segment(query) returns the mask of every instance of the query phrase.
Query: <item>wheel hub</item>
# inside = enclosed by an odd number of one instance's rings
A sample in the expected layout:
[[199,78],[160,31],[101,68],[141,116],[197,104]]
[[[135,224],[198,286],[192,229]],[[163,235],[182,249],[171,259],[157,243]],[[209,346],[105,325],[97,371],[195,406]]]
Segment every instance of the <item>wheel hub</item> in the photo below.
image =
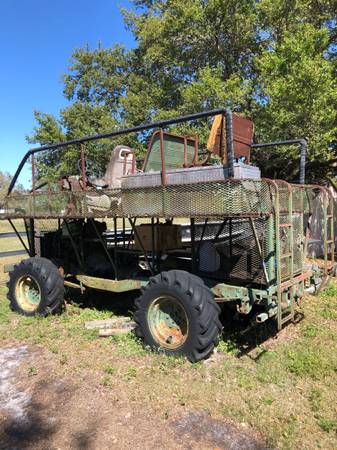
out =
[[150,306],[148,312],[148,322],[150,331],[153,337],[163,348],[174,349],[180,347],[187,340],[189,325],[187,315],[185,310],[179,301],[175,297],[169,296],[163,296],[155,299]]
[[25,275],[18,280],[15,291],[17,301],[20,307],[25,311],[31,312],[36,310],[40,304],[41,298],[41,291],[39,286],[37,282],[33,277],[29,275]]

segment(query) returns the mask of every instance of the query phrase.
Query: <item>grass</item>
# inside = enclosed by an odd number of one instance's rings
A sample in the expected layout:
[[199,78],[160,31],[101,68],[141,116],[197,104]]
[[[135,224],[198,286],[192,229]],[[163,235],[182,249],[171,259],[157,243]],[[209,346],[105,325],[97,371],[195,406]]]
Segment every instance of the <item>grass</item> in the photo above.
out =
[[[0,233],[11,232],[13,232],[13,229],[7,220],[0,220]],[[13,219],[12,221],[14,225],[17,229],[19,231],[24,231],[24,223],[22,219]]]
[[[20,250],[24,249],[23,245],[17,237],[13,237],[11,238],[0,238],[0,252],[4,252],[16,250]],[[24,238],[24,241],[27,246],[27,240],[28,239]]]
[[[205,410],[215,418],[230,419],[251,427],[262,435],[270,448],[285,449],[333,449],[337,447],[337,421],[336,398],[337,374],[337,324],[335,316],[337,309],[337,287],[336,282],[319,296],[305,298],[302,306],[304,319],[295,325],[290,325],[274,338],[267,325],[244,334],[232,327],[227,328],[214,361],[202,362],[192,365],[182,358],[174,358],[152,353],[144,348],[132,333],[101,339],[95,330],[89,331],[84,328],[84,321],[112,317],[120,313],[128,315],[132,298],[126,298],[125,294],[111,298],[94,295],[91,300],[97,308],[89,308],[74,299],[68,304],[63,314],[44,318],[28,318],[19,316],[10,311],[5,295],[7,291],[3,286],[0,290],[0,341],[4,346],[19,342],[43,347],[53,362],[55,371],[61,376],[69,376],[81,383],[89,373],[101,388],[120,392],[127,401],[139,400],[144,403],[144,411],[147,404],[154,404],[166,416],[189,410]],[[31,378],[40,371],[38,366],[27,367],[27,373]]]
[[[17,237],[12,237],[8,238],[0,238],[0,252],[4,252],[24,249],[24,248],[20,241]],[[14,231],[8,221],[4,220],[0,220],[0,233],[14,232]],[[14,219],[13,222],[18,231],[24,231],[24,224],[22,219]],[[24,241],[27,245],[27,241],[26,237],[22,237]],[[1,264],[6,264],[2,258],[1,260]]]

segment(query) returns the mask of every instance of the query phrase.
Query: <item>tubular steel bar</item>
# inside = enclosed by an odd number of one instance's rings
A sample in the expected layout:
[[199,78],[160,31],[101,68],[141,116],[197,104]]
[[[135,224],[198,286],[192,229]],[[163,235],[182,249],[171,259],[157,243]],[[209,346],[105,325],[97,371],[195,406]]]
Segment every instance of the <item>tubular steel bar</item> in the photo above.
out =
[[306,139],[302,138],[303,139],[297,139],[278,141],[266,143],[257,144],[253,144],[252,143],[251,148],[264,148],[273,146],[290,145],[299,145],[300,147],[300,168],[299,183],[301,184],[305,184],[305,171],[306,159],[307,147],[307,143]]
[[227,154],[228,174],[230,178],[234,178],[234,156],[233,135],[233,123],[232,112],[229,110],[225,110],[224,115],[225,113],[226,125],[226,136]]
[[80,268],[83,270],[84,270],[84,265],[82,259],[80,255],[76,244],[73,237],[68,223],[66,219],[64,217],[63,223],[65,224],[70,240],[72,247],[74,251],[75,255],[76,258]]
[[196,269],[196,261],[195,242],[195,218],[191,218],[190,220],[190,224],[191,244],[191,272],[194,273],[195,273]]
[[201,235],[199,241],[197,249],[197,258],[199,258],[200,250],[203,239],[205,234],[208,221],[208,218],[206,218],[204,222]]
[[152,266],[154,270],[154,272],[157,268],[156,246],[155,239],[155,226],[154,219],[152,216],[151,221],[151,236],[152,254]]
[[86,169],[85,154],[85,147],[84,143],[81,143],[80,146],[81,161],[81,165],[82,179],[84,191],[86,189],[87,185]]
[[184,136],[184,163],[184,167],[188,167],[187,152],[187,138],[188,137]]
[[161,172],[161,176],[162,184],[164,186],[167,184],[166,175],[165,153],[164,142],[164,133],[162,127],[160,130],[160,145],[161,163],[162,168]]
[[110,254],[106,244],[102,236],[99,232],[96,226],[95,221],[93,218],[91,218],[89,219],[99,240],[108,259],[114,271],[115,276],[115,280],[118,280],[118,274],[117,267]]
[[35,194],[36,187],[35,178],[35,160],[34,155],[32,155],[31,160],[32,179],[32,193]]
[[28,226],[28,221],[25,221],[25,226],[27,234],[28,242],[29,240],[29,245],[32,256],[35,256],[36,254],[35,243],[35,224],[34,219],[31,218],[27,220],[29,220],[29,224]]
[[[13,177],[8,190],[8,195],[10,194],[25,163],[30,156],[36,153],[47,150],[52,150],[67,146],[96,140],[105,138],[109,138],[130,133],[139,132],[155,128],[161,128],[170,125],[214,116],[220,114],[232,114],[228,109],[221,108],[198,113],[182,116],[176,118],[154,122],[150,124],[143,124],[133,127],[118,130],[108,133],[86,136],[84,137],[43,146],[36,148],[30,149],[22,159],[16,172]],[[232,136],[227,136],[228,140]]]

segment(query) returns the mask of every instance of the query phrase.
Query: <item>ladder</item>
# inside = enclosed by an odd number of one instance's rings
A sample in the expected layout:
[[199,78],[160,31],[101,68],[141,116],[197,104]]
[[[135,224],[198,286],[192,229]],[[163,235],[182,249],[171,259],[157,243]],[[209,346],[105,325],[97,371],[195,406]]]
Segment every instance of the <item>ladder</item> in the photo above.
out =
[[[279,191],[276,197],[276,218],[275,222],[276,230],[276,250],[277,272],[277,324],[278,330],[281,330],[284,324],[290,321],[294,321],[295,314],[294,301],[294,288],[293,284],[294,272],[294,243],[293,220],[293,200],[292,189],[290,185],[287,185],[288,189],[287,206],[287,213],[281,216],[286,216],[286,221],[281,223],[280,218],[280,198]],[[283,280],[282,267],[287,267],[287,278],[289,278],[290,286],[289,296],[286,300],[284,297],[284,292],[285,288],[282,287],[282,278]],[[281,241],[284,236],[285,238],[285,245],[281,246]]]
[[324,277],[320,287],[320,290],[326,285],[330,277],[330,273],[334,263],[335,242],[334,237],[334,202],[333,198],[328,189],[325,188],[323,192],[324,192],[323,208],[323,231],[324,253],[324,264],[323,275]]

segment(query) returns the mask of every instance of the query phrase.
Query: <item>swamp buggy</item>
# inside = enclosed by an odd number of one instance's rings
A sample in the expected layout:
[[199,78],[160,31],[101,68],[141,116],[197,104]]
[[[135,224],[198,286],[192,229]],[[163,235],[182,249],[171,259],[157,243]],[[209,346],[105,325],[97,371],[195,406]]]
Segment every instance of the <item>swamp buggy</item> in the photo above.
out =
[[[58,311],[64,302],[64,287],[121,292],[140,289],[140,295],[135,302],[136,333],[147,346],[173,355],[185,355],[193,362],[209,356],[217,343],[221,328],[219,317],[221,306],[228,301],[236,304],[237,313],[259,323],[275,318],[278,329],[295,318],[295,305],[307,291],[314,292],[324,288],[333,274],[335,249],[333,197],[325,186],[305,184],[306,141],[302,139],[258,144],[253,144],[253,123],[227,110],[220,109],[41,147],[29,151],[22,160],[8,190],[1,218],[8,220],[30,257],[9,268],[8,298],[12,309],[24,315],[45,315]],[[299,146],[300,172],[299,183],[261,178],[260,169],[251,163],[251,151],[281,145]],[[43,174],[43,170],[71,154],[76,155],[75,173],[61,177],[55,184]],[[200,145],[198,137],[172,134],[169,128],[187,122],[197,125],[200,121],[211,126],[207,143]],[[99,149],[102,142],[110,147],[111,158],[102,177],[95,175],[95,161],[88,161],[88,149]],[[138,142],[148,141],[145,159],[140,166],[133,149],[123,144],[123,136],[138,132]],[[32,172],[32,191],[22,192],[15,190],[20,174],[26,165]],[[24,222],[28,245],[22,240],[17,230],[18,218]]]

